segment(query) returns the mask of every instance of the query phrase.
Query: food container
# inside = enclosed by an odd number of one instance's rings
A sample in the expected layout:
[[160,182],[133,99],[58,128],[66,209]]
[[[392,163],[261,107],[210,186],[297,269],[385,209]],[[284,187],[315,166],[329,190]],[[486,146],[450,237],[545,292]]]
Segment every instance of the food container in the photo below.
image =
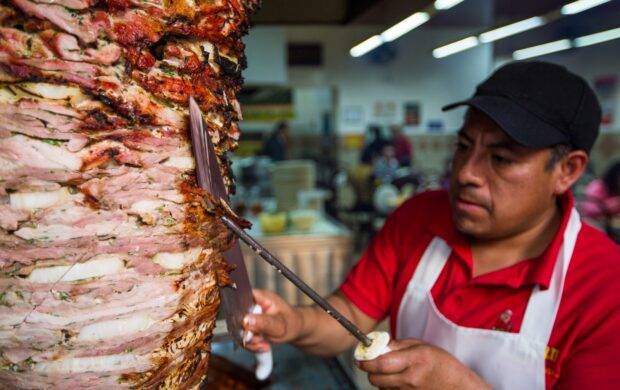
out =
[[261,212],[258,217],[261,228],[263,232],[268,234],[275,233],[279,233],[284,231],[286,227],[287,218],[284,212],[271,213],[265,212]]
[[304,231],[310,230],[314,225],[318,217],[317,211],[310,209],[298,209],[290,212],[290,217],[293,228]]
[[298,192],[297,197],[297,204],[300,209],[312,209],[318,212],[323,213],[325,200],[328,196],[328,191],[321,189],[312,189]]

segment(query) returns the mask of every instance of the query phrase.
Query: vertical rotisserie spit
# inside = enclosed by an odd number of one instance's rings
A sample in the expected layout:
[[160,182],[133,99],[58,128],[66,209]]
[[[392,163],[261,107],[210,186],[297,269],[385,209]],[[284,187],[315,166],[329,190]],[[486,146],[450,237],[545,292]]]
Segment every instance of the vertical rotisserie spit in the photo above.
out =
[[227,266],[221,255],[227,247],[227,231],[218,219],[204,210],[201,191],[196,186],[192,154],[187,131],[187,101],[192,95],[200,104],[230,185],[230,169],[223,153],[236,147],[240,109],[236,96],[242,84],[241,71],[245,64],[241,36],[247,31],[249,15],[257,9],[259,0],[1,0],[0,5],[0,388],[193,388],[206,374],[212,333],[219,304],[219,284],[226,283]]

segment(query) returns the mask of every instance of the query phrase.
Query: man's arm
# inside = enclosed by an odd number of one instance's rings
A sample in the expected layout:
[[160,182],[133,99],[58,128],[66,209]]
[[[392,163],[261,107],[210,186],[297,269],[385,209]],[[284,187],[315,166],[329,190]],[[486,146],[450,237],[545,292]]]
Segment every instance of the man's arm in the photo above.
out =
[[[290,343],[307,352],[323,356],[333,356],[345,351],[356,344],[357,340],[335,320],[316,305],[292,307],[274,293],[268,290],[255,289],[254,294],[255,301],[263,308],[263,315],[247,315],[244,322],[245,328],[257,334],[245,347],[252,351],[266,351],[269,347],[269,343]],[[363,333],[368,333],[376,326],[378,322],[365,314],[341,293],[338,292],[328,298],[328,302],[344,316],[360,328]]]

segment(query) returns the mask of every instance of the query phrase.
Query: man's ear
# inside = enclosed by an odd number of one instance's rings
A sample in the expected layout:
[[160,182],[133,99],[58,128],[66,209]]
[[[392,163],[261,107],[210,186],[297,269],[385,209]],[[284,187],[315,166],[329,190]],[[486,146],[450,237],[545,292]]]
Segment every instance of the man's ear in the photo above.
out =
[[555,185],[555,194],[560,195],[568,191],[573,184],[579,179],[586,169],[589,159],[587,153],[580,150],[570,152],[558,162],[554,170],[557,178]]

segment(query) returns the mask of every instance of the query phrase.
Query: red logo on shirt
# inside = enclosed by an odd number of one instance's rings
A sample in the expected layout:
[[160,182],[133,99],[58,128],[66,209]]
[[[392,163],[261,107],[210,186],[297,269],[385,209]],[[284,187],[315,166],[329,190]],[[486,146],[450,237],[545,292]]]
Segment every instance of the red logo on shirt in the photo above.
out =
[[502,313],[495,323],[492,329],[497,331],[501,331],[510,332],[512,327],[512,323],[511,321],[513,313],[512,310],[509,309]]

